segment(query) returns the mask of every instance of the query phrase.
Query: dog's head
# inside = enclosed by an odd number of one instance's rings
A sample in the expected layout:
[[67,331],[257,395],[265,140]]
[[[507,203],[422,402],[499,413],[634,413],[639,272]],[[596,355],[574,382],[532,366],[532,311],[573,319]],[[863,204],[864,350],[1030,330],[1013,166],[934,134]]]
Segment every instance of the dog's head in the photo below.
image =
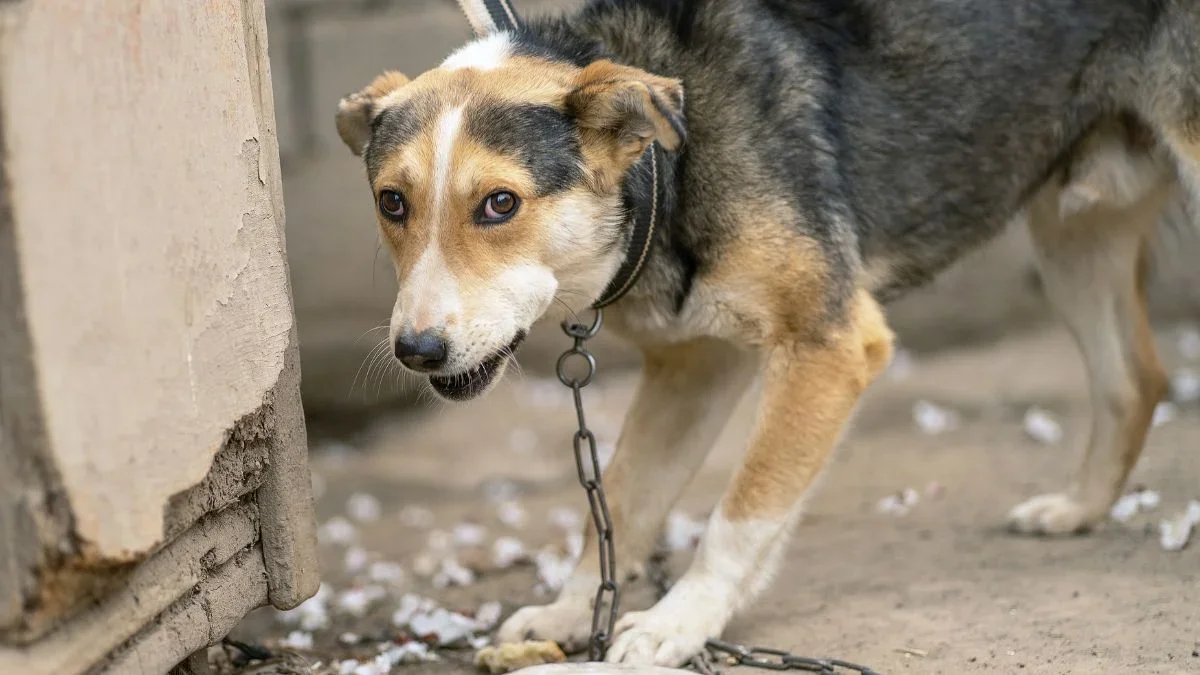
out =
[[427,375],[434,390],[445,399],[466,400],[485,392],[502,373],[511,354],[533,324],[556,301],[573,310],[585,309],[602,292],[621,262],[624,214],[620,192],[623,176],[655,139],[669,150],[680,145],[681,83],[604,60],[581,65],[522,44],[509,33],[495,32],[455,52],[441,66],[413,80],[389,71],[339,103],[336,126],[347,147],[364,158],[382,234],[393,258],[399,286],[389,334],[397,358],[407,369]]

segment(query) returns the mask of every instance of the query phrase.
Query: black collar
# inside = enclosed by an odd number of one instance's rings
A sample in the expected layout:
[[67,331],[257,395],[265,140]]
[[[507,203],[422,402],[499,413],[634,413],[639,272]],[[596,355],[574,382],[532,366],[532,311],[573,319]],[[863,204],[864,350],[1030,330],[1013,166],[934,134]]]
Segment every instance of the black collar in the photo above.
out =
[[655,232],[663,215],[663,206],[665,175],[663,150],[657,142],[653,142],[634,166],[629,170],[623,189],[623,197],[630,214],[628,241],[624,259],[614,276],[598,299],[591,305],[595,309],[601,309],[614,303],[625,295],[641,275],[653,244]]

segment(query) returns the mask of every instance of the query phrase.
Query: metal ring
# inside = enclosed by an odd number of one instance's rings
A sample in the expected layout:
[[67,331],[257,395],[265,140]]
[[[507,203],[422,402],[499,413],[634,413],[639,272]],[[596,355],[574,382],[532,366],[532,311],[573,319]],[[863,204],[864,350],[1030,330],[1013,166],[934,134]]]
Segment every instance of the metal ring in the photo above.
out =
[[601,309],[593,309],[594,317],[590,326],[574,321],[569,320],[564,320],[561,325],[563,330],[568,336],[578,339],[590,339],[596,336],[600,331],[603,321],[603,313]]
[[[586,386],[591,382],[596,369],[596,361],[594,356],[588,352],[584,351],[569,350],[561,355],[558,360],[556,366],[557,375],[561,383],[572,388],[577,387],[581,388]],[[581,379],[570,377],[565,373],[565,367],[569,358],[574,355],[578,355],[584,358],[587,365],[586,375]]]

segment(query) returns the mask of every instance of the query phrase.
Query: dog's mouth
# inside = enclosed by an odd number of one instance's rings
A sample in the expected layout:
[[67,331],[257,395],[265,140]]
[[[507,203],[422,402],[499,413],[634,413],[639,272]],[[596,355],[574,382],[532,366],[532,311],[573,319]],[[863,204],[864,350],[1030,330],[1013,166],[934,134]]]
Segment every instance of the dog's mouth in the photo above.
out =
[[514,357],[517,349],[526,337],[526,331],[519,331],[512,341],[505,347],[496,351],[490,356],[469,370],[458,374],[444,376],[434,375],[429,376],[429,383],[436,393],[446,399],[458,402],[468,401],[479,396],[488,390],[496,379],[503,371],[509,359]]

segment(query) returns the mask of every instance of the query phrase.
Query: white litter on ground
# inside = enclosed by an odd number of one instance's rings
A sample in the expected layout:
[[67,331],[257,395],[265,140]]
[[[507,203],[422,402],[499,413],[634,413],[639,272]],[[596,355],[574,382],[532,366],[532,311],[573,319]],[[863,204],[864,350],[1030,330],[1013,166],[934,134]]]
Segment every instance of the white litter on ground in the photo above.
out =
[[424,552],[415,556],[412,562],[412,568],[414,573],[419,577],[426,578],[433,576],[437,571],[438,567],[438,560],[432,553]]
[[437,605],[431,600],[412,593],[408,593],[401,597],[398,609],[392,614],[392,622],[395,627],[402,628],[408,625],[412,618],[419,613],[427,613],[432,612]]
[[876,507],[879,512],[889,515],[900,516],[906,515],[920,500],[920,493],[912,488],[906,488],[900,492],[889,496],[882,499],[878,502]]
[[575,511],[566,507],[557,507],[551,510],[549,518],[553,525],[569,533],[578,531],[582,529],[583,522],[581,516]]
[[1045,445],[1057,445],[1063,440],[1063,430],[1061,425],[1048,411],[1035,407],[1027,409],[1023,422],[1023,428],[1025,433],[1034,440]]
[[959,421],[957,413],[928,401],[922,400],[914,404],[913,413],[914,421],[919,429],[927,435],[937,435],[957,428]]
[[442,553],[450,550],[453,543],[453,535],[443,530],[437,529],[430,531],[427,538],[427,545],[430,551],[437,553]]
[[886,376],[890,379],[896,381],[904,380],[910,376],[914,368],[914,359],[911,352],[903,348],[897,347],[894,350],[892,359],[885,372]]
[[364,549],[355,546],[346,549],[343,561],[343,565],[346,572],[353,574],[358,572],[366,566],[369,560],[369,554]]
[[382,509],[379,500],[372,495],[364,493],[358,493],[351,495],[347,502],[346,509],[349,516],[353,519],[360,522],[373,522],[379,519]]
[[447,558],[441,562],[441,569],[432,577],[432,584],[439,589],[451,586],[467,586],[472,584],[475,579],[474,572],[461,565],[455,558]]
[[519,493],[519,488],[515,482],[505,479],[494,479],[486,482],[482,487],[483,496],[487,501],[495,503],[509,501],[515,498]]
[[332,591],[326,584],[321,584],[316,594],[295,608],[277,613],[278,620],[287,625],[299,625],[302,630],[310,632],[323,629],[329,625],[328,604]]
[[481,525],[473,523],[460,523],[453,528],[452,533],[455,545],[461,547],[481,546],[487,537],[487,529]]
[[346,646],[353,646],[358,644],[361,642],[361,638],[358,634],[351,632],[343,632],[338,638],[339,643]]
[[289,633],[286,638],[280,642],[280,646],[287,649],[300,650],[311,650],[314,644],[312,634],[304,631],[297,630]]
[[1158,507],[1161,502],[1161,495],[1156,491],[1143,488],[1138,488],[1122,496],[1115,502],[1110,511],[1111,519],[1121,522],[1127,522],[1140,513],[1152,510]]
[[500,537],[493,543],[492,552],[492,561],[499,569],[506,569],[523,560],[528,557],[523,543],[519,540],[513,537]]
[[1188,368],[1181,368],[1175,372],[1171,379],[1171,390],[1173,400],[1178,403],[1188,403],[1200,401],[1200,375]]
[[1179,551],[1187,547],[1194,529],[1200,524],[1200,500],[1191,500],[1183,512],[1179,514],[1174,518],[1162,521],[1159,526],[1161,547],[1167,551]]
[[497,509],[497,517],[506,526],[516,529],[521,529],[524,525],[527,519],[527,514],[525,510],[518,502],[509,500],[500,504]]
[[423,529],[431,528],[434,524],[435,520],[433,512],[426,508],[418,506],[410,505],[402,508],[399,513],[399,518],[402,524],[408,527]]
[[417,636],[423,638],[433,638],[439,646],[446,646],[459,643],[471,637],[476,628],[475,620],[460,614],[441,608],[437,608],[429,613],[416,613],[408,623],[409,629]]
[[338,594],[335,603],[338,610],[356,617],[363,617],[372,604],[384,598],[388,593],[379,585],[370,584],[363,586],[348,589]]
[[509,444],[511,449],[515,452],[522,454],[528,454],[534,452],[537,448],[539,444],[538,434],[529,428],[523,427],[516,427],[511,430],[509,436]]
[[355,671],[361,664],[356,660],[350,659],[352,660],[346,660],[340,661],[336,664],[338,669],[338,675],[355,675]]
[[692,519],[688,514],[678,511],[674,511],[669,514],[664,533],[665,543],[670,550],[675,551],[694,550],[699,543],[705,529],[704,521]]
[[1165,401],[1159,403],[1155,408],[1152,420],[1152,426],[1157,427],[1170,422],[1177,418],[1179,410],[1177,406],[1173,403]]
[[1177,341],[1177,347],[1180,354],[1183,358],[1192,361],[1200,360],[1200,328],[1193,326],[1182,326],[1179,331]]
[[489,631],[498,624],[502,611],[502,606],[500,602],[494,601],[484,603],[479,607],[475,614],[475,630],[481,632],[485,632]]
[[356,537],[356,529],[348,520],[340,516],[335,516],[326,522],[318,528],[318,538],[320,543],[328,545],[346,545],[354,541]]
[[371,580],[379,583],[396,584],[404,580],[405,575],[403,567],[399,563],[387,561],[378,561],[371,564],[368,570],[368,576]]
[[427,645],[421,642],[413,641],[398,645],[390,642],[380,646],[383,652],[376,660],[377,665],[382,660],[388,664],[389,668],[399,665],[439,661],[440,657],[435,653],[430,651]]
[[538,552],[534,559],[537,570],[537,577],[544,591],[553,592],[560,590],[575,567],[575,561],[569,557],[559,555],[558,551],[548,548]]

